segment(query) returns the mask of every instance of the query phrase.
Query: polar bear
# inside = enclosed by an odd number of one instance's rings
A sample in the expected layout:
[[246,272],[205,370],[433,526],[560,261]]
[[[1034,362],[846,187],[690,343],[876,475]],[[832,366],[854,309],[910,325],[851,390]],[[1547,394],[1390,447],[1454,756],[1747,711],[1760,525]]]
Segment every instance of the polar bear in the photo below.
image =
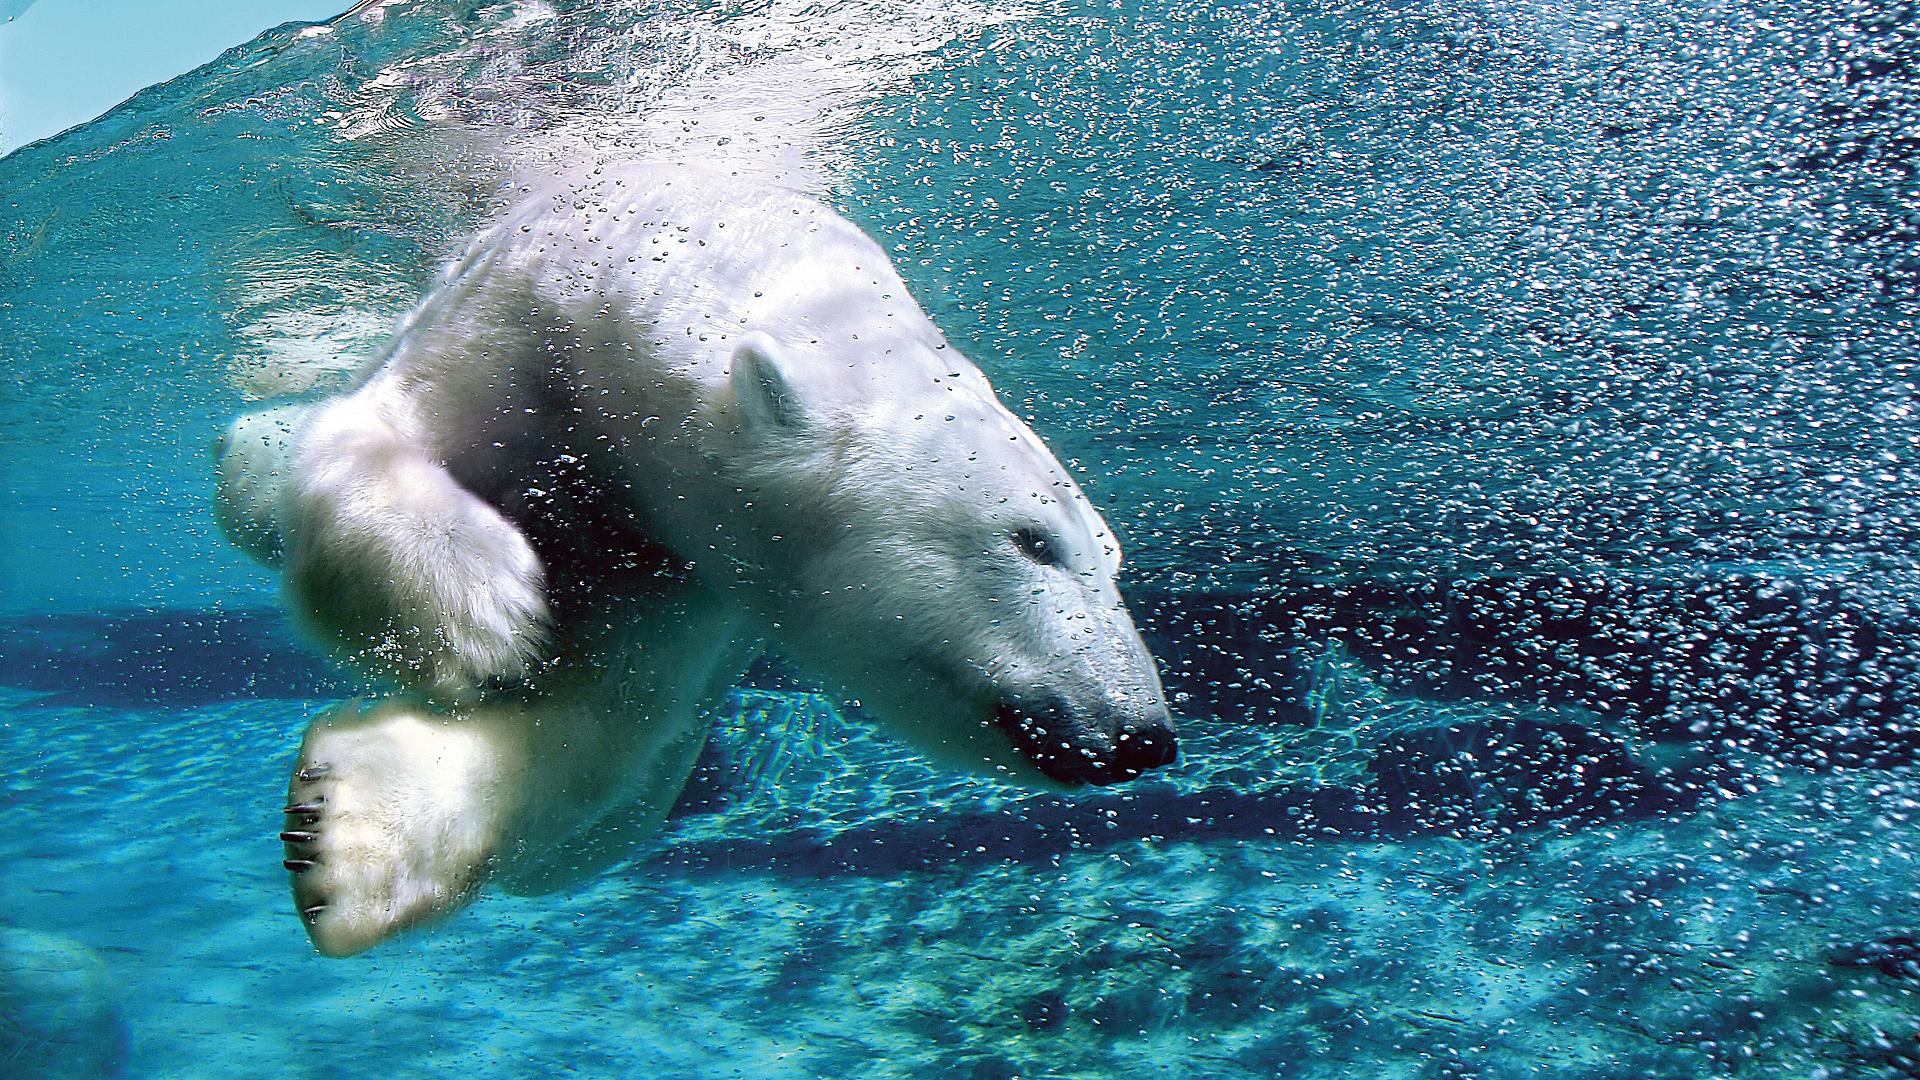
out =
[[311,723],[295,766],[283,835],[296,904],[320,952],[347,956],[466,903],[483,880],[520,893],[555,890],[607,866],[656,828],[685,783],[705,734],[709,708],[770,645],[932,757],[1018,781],[1063,785],[1124,781],[1174,760],[1177,743],[1157,671],[1114,585],[1121,553],[1108,527],[1052,454],[930,322],[880,247],[842,216],[798,193],[693,169],[654,167],[609,171],[535,190],[472,245],[409,317],[356,389],[330,399],[268,408],[237,419],[220,441],[218,520],[236,544],[280,573],[291,611],[315,640],[400,689],[386,700],[341,705]]

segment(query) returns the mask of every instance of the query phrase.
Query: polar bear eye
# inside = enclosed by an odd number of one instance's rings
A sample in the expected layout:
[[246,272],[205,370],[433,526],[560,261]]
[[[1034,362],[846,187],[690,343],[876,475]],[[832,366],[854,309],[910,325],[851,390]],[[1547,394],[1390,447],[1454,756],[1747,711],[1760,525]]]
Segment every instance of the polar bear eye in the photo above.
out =
[[1064,566],[1064,549],[1060,542],[1041,529],[1034,527],[1023,527],[1011,533],[1011,539],[1018,550],[1031,561],[1042,566]]

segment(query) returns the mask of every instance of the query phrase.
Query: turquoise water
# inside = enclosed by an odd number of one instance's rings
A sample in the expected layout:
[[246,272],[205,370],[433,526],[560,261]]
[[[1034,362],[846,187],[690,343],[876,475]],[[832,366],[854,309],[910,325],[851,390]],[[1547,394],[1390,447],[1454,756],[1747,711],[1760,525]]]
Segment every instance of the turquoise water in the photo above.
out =
[[[1920,661],[1913,507],[1920,480],[1916,19],[1902,4],[939,4],[864,0],[835,4],[394,4],[272,32],[86,126],[0,159],[0,480],[12,510],[0,524],[0,1073],[12,1075],[1300,1076],[1304,1077],[1920,1076],[1920,884],[1915,868]],[[291,911],[274,831],[296,740],[313,712],[361,688],[312,657],[276,610],[273,585],[212,528],[208,444],[230,414],[265,396],[341,384],[495,205],[501,180],[562,164],[645,155],[723,159],[820,193],[882,239],[929,310],[1078,473],[1128,547],[1127,589],[1183,716],[1181,765],[1130,787],[1077,796],[1025,796],[927,766],[770,663],[730,703],[665,836],[631,862],[564,896],[485,899],[444,925],[348,962],[314,957]]]

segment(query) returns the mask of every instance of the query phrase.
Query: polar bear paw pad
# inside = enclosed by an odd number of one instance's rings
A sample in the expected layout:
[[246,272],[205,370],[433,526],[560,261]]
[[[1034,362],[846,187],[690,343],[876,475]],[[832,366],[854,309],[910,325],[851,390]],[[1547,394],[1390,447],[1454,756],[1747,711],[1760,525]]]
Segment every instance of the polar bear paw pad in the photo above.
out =
[[[409,748],[421,750],[421,730],[428,722],[412,715],[393,715],[378,723],[315,724],[292,777],[280,835],[296,908],[316,949],[326,956],[356,955],[398,933],[464,907],[488,872],[499,834],[483,812],[469,814],[433,780],[436,770],[410,761]],[[459,784],[457,768],[442,773],[445,785]],[[452,764],[436,753],[439,765]]]

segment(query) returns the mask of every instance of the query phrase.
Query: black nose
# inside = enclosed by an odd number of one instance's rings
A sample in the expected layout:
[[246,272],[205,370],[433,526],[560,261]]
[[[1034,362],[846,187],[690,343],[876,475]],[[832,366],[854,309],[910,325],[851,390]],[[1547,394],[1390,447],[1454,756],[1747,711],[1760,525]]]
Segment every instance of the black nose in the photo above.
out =
[[1116,770],[1124,774],[1136,775],[1175,762],[1178,754],[1177,738],[1169,717],[1147,726],[1124,726],[1117,737],[1114,758]]
[[1121,719],[1074,710],[1064,699],[1049,697],[1035,701],[1003,704],[996,712],[1000,725],[1016,748],[1047,776],[1063,783],[1105,785],[1132,779],[1177,759],[1177,738],[1170,718],[1162,707]]

